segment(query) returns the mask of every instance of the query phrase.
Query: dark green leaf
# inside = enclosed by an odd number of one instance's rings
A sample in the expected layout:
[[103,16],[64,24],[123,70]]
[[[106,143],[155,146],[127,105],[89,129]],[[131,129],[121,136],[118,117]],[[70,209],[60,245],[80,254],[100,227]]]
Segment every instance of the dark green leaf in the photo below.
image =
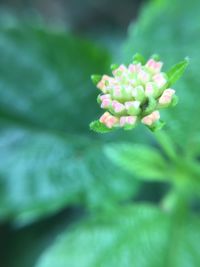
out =
[[8,27],[0,25],[0,121],[0,220],[7,219],[13,219],[19,223],[25,223],[35,220],[39,217],[53,213],[71,203],[78,203],[93,207],[102,207],[130,197],[134,191],[136,187],[130,188],[130,176],[125,175],[123,171],[118,170],[109,161],[102,152],[103,138],[91,133],[88,126],[90,121],[97,115],[96,97],[97,93],[90,80],[91,73],[104,73],[108,68],[110,64],[109,56],[101,49],[86,41],[73,37],[65,32],[58,32],[40,25],[33,26],[23,23]]

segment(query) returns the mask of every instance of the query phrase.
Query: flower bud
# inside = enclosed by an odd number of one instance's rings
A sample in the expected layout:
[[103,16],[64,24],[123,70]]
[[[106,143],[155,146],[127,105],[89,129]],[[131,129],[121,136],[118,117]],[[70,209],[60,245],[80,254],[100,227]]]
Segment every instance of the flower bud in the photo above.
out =
[[161,88],[167,84],[167,78],[165,74],[166,73],[159,73],[153,76],[153,80],[158,87],[159,88]]
[[151,82],[150,82],[146,84],[145,89],[145,94],[147,97],[154,96],[152,97],[157,97],[159,95],[159,91],[158,88],[155,83]]
[[139,72],[141,69],[141,63],[137,63],[139,64],[130,64],[128,67],[129,73],[139,73]]
[[125,107],[127,111],[128,114],[131,115],[138,115],[141,111],[140,106],[140,102],[138,101],[127,101],[129,102],[125,102]]
[[136,124],[137,118],[136,116],[122,116],[120,119],[120,125],[121,127],[128,126],[134,126]]
[[127,72],[127,69],[125,65],[120,65],[117,69],[113,70],[113,75],[117,77],[123,76],[121,75]]
[[107,126],[105,127],[111,128],[117,124],[119,120],[119,119],[114,116],[112,116],[109,112],[105,112],[100,118],[99,121],[105,125]]
[[151,127],[152,126],[160,119],[160,113],[157,111],[155,111],[150,114],[144,117],[143,118],[141,121],[142,123],[146,125]]
[[115,82],[114,78],[110,77],[107,75],[103,75],[102,79],[101,79],[97,85],[98,90],[99,89],[104,93],[110,92],[109,91],[109,86],[112,86]]
[[151,78],[149,73],[142,69],[141,69],[138,74],[138,79],[140,83],[145,84],[151,79],[149,78]]
[[158,73],[160,72],[163,65],[163,63],[159,61],[157,61],[151,58],[146,64],[145,66],[146,66],[149,71],[150,71],[154,74]]
[[112,107],[115,113],[120,113],[124,111],[125,110],[125,106],[119,102],[115,100],[113,101],[112,102]]
[[163,94],[161,96],[158,101],[158,103],[161,105],[159,106],[163,106],[166,107],[170,105],[172,101],[172,99],[175,93],[175,90],[174,90],[170,88],[165,90],[164,90]]
[[132,97],[133,95],[134,99],[142,103],[145,99],[146,98],[143,86],[139,85],[141,86],[136,86],[138,87],[133,88],[132,93]]

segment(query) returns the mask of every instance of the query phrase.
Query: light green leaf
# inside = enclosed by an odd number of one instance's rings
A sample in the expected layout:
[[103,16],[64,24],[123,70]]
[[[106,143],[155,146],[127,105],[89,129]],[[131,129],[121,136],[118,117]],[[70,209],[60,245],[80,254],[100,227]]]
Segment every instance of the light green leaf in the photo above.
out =
[[71,231],[64,232],[42,256],[35,267],[64,267],[68,266],[73,267],[128,267],[132,266],[137,267],[163,267],[167,266],[180,267],[197,267],[200,263],[199,248],[200,230],[199,232],[200,221],[190,217],[190,220],[181,220],[178,216],[174,222],[170,216],[163,212],[150,206],[139,206],[126,208],[89,220],[84,223],[80,224]]
[[175,65],[167,72],[168,80],[168,87],[171,87],[176,81],[180,79],[181,75],[182,76],[186,69],[189,63],[189,59],[187,57],[186,59]]
[[138,145],[128,144],[124,143],[124,144],[107,145],[105,148],[105,152],[108,157],[118,166],[138,177],[144,180],[165,180],[167,176],[168,169],[167,164],[161,154],[154,148],[143,145]]

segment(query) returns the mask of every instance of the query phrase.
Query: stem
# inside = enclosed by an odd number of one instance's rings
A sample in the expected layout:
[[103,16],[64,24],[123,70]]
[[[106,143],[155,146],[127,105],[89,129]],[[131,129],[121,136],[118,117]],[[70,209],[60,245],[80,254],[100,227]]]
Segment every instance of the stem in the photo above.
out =
[[167,133],[166,135],[166,132],[162,130],[159,131],[154,133],[154,136],[161,147],[165,153],[167,157],[173,161],[177,159],[177,156],[175,147],[172,140],[171,139]]

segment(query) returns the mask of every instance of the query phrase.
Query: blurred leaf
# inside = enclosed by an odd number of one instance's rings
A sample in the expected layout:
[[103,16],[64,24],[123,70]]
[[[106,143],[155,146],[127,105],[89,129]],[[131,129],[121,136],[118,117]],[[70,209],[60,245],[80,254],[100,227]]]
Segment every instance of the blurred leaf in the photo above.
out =
[[184,73],[189,63],[189,59],[186,58],[186,59],[175,65],[167,72],[168,80],[168,85],[169,87],[174,84],[177,80],[179,80]]
[[58,32],[40,25],[30,25],[23,23],[0,26],[0,55],[1,59],[0,70],[0,219],[14,219],[19,223],[26,223],[53,212],[71,203],[87,204],[91,207],[102,207],[129,198],[136,189],[136,183],[132,182],[132,189],[130,185],[131,177],[111,164],[102,151],[102,145],[106,140],[90,132],[88,126],[90,121],[98,115],[96,105],[96,91],[90,80],[91,73],[103,73],[110,65],[109,56],[102,50],[88,42],[72,36],[62,31]]
[[179,267],[194,267],[199,266],[200,261],[199,252],[200,246],[199,244],[200,234],[199,230],[200,222],[194,218],[183,220],[178,216],[175,221],[158,209],[148,206],[139,206],[134,208],[128,208],[119,210],[100,217],[97,219],[92,219],[75,228],[70,232],[66,232],[56,240],[54,244],[44,253],[36,266],[39,267],[63,267],[67,266],[74,267],[113,267],[111,266],[120,267],[124,266],[145,267],[149,266],[158,267],[168,266]]
[[167,173],[167,163],[159,152],[158,150],[143,145],[121,144],[110,144],[105,147],[105,152],[108,157],[115,163],[119,166],[131,173],[145,180],[165,180]]
[[[127,60],[138,51],[148,58],[151,54],[158,53],[165,64],[164,66],[166,70],[177,61],[188,56],[190,59],[190,63],[187,70],[175,86],[177,90],[177,94],[180,100],[178,105],[172,109],[163,110],[160,115],[167,124],[166,131],[171,137],[186,153],[190,150],[191,144],[194,144],[193,140],[199,135],[200,129],[200,122],[199,118],[200,110],[200,106],[197,102],[200,96],[199,62],[200,58],[199,49],[200,45],[199,30],[200,32],[199,16],[200,2],[197,0],[192,1],[192,3],[188,1],[184,2],[180,0],[175,0],[172,5],[170,1],[164,0],[162,1],[151,1],[142,11],[139,20],[130,27],[129,32],[129,37],[125,45],[125,56]],[[183,62],[179,67],[183,68],[188,62]]]

